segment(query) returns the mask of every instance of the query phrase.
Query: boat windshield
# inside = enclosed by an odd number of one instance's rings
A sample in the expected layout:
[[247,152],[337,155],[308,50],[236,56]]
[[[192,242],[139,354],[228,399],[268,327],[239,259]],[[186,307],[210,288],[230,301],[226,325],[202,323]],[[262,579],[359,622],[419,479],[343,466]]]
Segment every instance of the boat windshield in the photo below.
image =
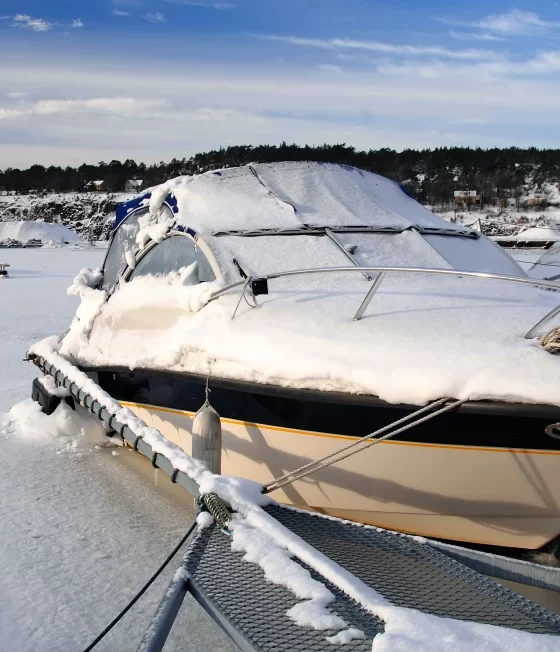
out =
[[358,266],[388,266],[425,267],[486,272],[525,276],[523,270],[504,250],[488,239],[466,229],[462,231],[435,228],[421,229],[413,227],[408,229],[355,227],[327,228],[311,227],[301,229],[238,231],[224,231],[213,234],[216,239],[225,239],[243,268],[253,274],[264,274],[300,268],[337,266],[348,264],[349,260]]

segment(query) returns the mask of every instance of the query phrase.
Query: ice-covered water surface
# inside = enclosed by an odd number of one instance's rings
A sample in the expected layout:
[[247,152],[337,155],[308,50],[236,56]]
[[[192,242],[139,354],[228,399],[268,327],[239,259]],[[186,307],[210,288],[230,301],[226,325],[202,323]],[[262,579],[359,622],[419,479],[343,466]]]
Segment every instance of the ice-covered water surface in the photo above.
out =
[[80,300],[66,294],[66,290],[78,270],[83,266],[96,267],[102,264],[104,252],[96,249],[55,249],[42,248],[33,250],[19,249],[0,249],[0,262],[9,264],[9,278],[0,280],[0,412],[4,411],[20,399],[29,396],[31,379],[37,375],[33,366],[22,362],[29,345],[46,335],[62,333],[68,326]]
[[[0,477],[0,563],[2,570],[0,577],[0,649],[12,652],[64,652],[83,649],[94,638],[139,589],[181,537],[195,515],[187,495],[171,495],[160,471],[156,488],[152,466],[136,454],[120,449],[95,449],[98,433],[71,411],[60,408],[54,419],[42,416],[30,400],[0,418],[0,456],[3,461]],[[21,361],[29,344],[47,335],[62,332],[68,325],[78,302],[65,291],[78,270],[85,265],[96,267],[102,262],[103,251],[85,251],[36,249],[32,250],[1,250],[0,261],[10,263],[11,279],[0,281],[0,414],[28,397],[36,368]],[[234,650],[232,646],[190,599],[183,610],[166,650]],[[155,584],[118,627],[97,649],[101,651],[134,651],[175,567],[174,563],[167,574]]]

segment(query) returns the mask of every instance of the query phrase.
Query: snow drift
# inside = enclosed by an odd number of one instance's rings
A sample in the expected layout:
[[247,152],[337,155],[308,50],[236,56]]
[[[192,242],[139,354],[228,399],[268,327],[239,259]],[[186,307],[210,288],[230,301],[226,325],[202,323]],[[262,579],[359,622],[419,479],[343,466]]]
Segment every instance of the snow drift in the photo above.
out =
[[44,242],[55,241],[53,242],[67,243],[80,241],[79,236],[73,231],[61,224],[40,222],[38,221],[16,221],[12,222],[0,222],[0,241],[8,238],[24,242],[33,239],[38,239]]

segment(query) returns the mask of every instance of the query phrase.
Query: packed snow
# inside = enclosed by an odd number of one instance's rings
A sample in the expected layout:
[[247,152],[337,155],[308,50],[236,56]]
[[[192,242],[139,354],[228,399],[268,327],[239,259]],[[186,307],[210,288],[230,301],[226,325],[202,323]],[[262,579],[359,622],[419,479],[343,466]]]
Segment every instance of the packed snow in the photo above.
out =
[[0,240],[11,239],[22,242],[26,242],[33,239],[40,240],[44,243],[52,242],[55,243],[66,243],[79,242],[81,238],[73,231],[62,224],[39,222],[41,221],[9,221],[5,222],[0,222]]
[[357,226],[361,225],[402,228],[410,226],[444,228],[458,232],[469,232],[464,228],[457,225],[443,223],[438,217],[405,194],[396,183],[378,175],[352,167],[324,163],[298,162],[258,164],[209,172],[196,176],[173,179],[154,190],[150,204],[151,213],[155,213],[170,192],[177,198],[181,223],[203,233],[227,230],[248,230],[258,228],[284,228],[309,226]]
[[522,231],[516,236],[516,239],[521,240],[546,241],[560,241],[560,228],[556,227],[533,227]]
[[272,281],[270,295],[258,298],[262,307],[254,310],[243,302],[232,320],[241,289],[204,305],[213,288],[219,290],[220,282],[189,287],[177,283],[174,290],[169,278],[142,277],[122,286],[103,307],[87,342],[74,330],[65,342],[65,350],[81,363],[175,370],[206,374],[213,359],[213,375],[292,387],[374,394],[390,402],[420,404],[446,396],[462,399],[494,398],[509,401],[560,404],[560,366],[557,358],[544,351],[536,340],[523,339],[527,330],[560,301],[555,293],[494,281],[463,278],[419,278],[405,275],[387,277],[361,321],[351,321],[366,292],[369,284],[357,273],[348,281],[331,279],[330,286],[276,290]]

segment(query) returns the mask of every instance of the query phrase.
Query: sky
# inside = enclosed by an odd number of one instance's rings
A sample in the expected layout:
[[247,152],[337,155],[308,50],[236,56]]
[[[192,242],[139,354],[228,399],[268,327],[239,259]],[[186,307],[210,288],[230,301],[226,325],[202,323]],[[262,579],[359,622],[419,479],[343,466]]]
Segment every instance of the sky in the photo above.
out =
[[553,0],[469,0],[161,0],[0,0],[0,169],[33,165],[75,165],[130,158],[150,164],[229,145],[292,142],[301,144],[346,143],[361,149],[389,147],[397,150],[451,145],[493,147],[519,146],[560,147],[560,2]]

